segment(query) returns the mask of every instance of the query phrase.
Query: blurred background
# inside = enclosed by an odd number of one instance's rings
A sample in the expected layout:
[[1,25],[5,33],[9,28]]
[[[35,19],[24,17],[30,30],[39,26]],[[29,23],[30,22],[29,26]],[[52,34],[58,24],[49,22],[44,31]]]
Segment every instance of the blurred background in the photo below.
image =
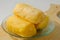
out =
[[60,0],[0,0],[0,25],[2,21],[6,16],[7,16],[11,14],[13,14],[13,10],[16,4],[19,3],[26,3],[31,5],[35,7],[40,9],[41,10],[45,12],[45,11],[49,9],[51,3],[60,4]]

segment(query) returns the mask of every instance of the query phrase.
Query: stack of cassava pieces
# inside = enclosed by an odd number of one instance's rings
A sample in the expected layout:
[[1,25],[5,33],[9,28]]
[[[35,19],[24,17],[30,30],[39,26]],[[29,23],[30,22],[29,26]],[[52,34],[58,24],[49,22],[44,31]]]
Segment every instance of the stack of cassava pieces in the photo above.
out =
[[[60,40],[60,31],[59,30],[60,30],[60,24],[56,22],[56,27],[55,27],[55,30],[50,35],[47,36],[41,37],[37,39],[34,39],[34,40]],[[3,31],[0,25],[0,40],[5,40],[6,39],[6,40],[12,40],[12,38],[8,34]],[[51,5],[51,8],[46,13],[48,13],[50,16],[54,16],[52,15],[52,12],[55,12],[56,8],[57,5],[56,4]],[[58,10],[60,7],[59,7],[60,5],[58,5]],[[51,10],[53,11],[51,12]],[[53,7],[52,6],[53,6]],[[53,13],[54,14],[54,13]],[[54,18],[53,18],[54,19]],[[5,36],[4,36],[5,35]],[[6,38],[5,37],[6,37]]]
[[6,21],[6,28],[10,34],[11,33],[18,35],[22,37],[28,37],[26,38],[36,36],[38,33],[38,31],[42,32],[39,30],[42,30],[47,27],[47,26],[49,22],[49,17],[48,16],[44,14],[45,13],[40,10],[31,6],[27,4],[17,4],[13,11],[13,15],[8,17]]

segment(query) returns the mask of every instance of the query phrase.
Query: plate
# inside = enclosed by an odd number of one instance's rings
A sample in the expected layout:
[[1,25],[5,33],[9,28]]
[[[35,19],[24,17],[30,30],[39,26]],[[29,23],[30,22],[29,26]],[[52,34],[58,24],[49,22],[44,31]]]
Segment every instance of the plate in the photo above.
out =
[[[51,33],[52,33],[55,27],[54,22],[50,20],[46,28],[38,33],[38,34],[32,37],[29,37],[30,38],[37,38],[49,35]],[[3,30],[10,35],[15,37],[18,38],[24,38],[26,37],[22,37],[15,34],[11,33],[6,30],[6,25],[5,24],[7,19],[4,19],[1,25]],[[28,38],[28,37],[27,37],[27,38]]]

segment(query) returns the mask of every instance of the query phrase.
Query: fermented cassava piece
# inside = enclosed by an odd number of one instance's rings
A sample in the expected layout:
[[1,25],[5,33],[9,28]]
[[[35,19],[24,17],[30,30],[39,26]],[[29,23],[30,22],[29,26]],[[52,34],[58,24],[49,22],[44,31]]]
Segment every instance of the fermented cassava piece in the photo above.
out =
[[34,25],[31,23],[19,17],[13,15],[13,16],[8,17],[7,21],[6,22],[7,30],[12,33],[16,34],[23,37],[30,37],[35,35],[36,34],[36,30]]
[[37,25],[37,29],[44,29],[46,26],[47,28],[47,26],[49,22],[49,17],[47,15],[42,22],[38,24]]
[[14,9],[14,14],[25,19],[26,20],[32,23],[37,24],[43,20],[44,19],[44,15],[42,11],[31,6],[27,4],[17,4],[15,8]]

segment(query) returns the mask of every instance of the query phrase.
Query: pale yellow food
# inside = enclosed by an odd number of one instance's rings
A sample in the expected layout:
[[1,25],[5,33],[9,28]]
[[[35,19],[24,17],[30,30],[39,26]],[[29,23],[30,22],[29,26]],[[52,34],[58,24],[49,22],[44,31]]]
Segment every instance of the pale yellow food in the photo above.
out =
[[9,32],[16,34],[23,37],[30,37],[35,35],[36,34],[36,30],[34,25],[31,23],[27,21],[16,16],[12,16],[8,17],[8,18],[6,22],[6,26],[8,27],[6,27]]
[[45,29],[43,28],[47,27],[48,23],[49,23],[49,19],[47,15],[42,22],[38,24],[37,25],[37,29]]
[[27,20],[32,23],[37,24],[41,22],[44,16],[43,12],[42,11],[31,6],[27,4],[17,4],[15,8],[14,9],[14,14],[25,19],[26,20]]

